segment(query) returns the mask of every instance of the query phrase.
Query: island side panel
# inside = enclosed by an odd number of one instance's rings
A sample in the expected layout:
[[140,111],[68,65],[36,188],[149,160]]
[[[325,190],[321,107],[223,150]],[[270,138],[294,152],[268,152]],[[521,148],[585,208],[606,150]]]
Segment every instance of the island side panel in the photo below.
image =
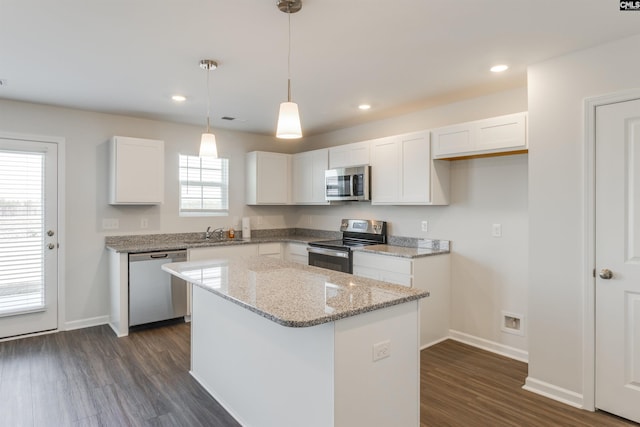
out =
[[109,260],[110,312],[109,325],[118,337],[127,336],[129,329],[128,325],[129,321],[128,311],[129,307],[128,302],[128,253],[119,253],[108,249]]
[[275,323],[199,287],[194,285],[192,307],[192,364],[191,373],[215,399],[243,425],[264,427],[307,426],[333,426],[334,384],[334,322],[307,328],[288,328]]
[[413,287],[430,292],[430,296],[420,300],[421,320],[420,335],[421,333],[420,346],[421,350],[448,339],[450,330],[451,285],[450,276],[450,254],[442,254],[442,255],[423,257],[414,260]]
[[[419,304],[418,300],[336,321],[335,344],[335,426],[343,427],[350,426],[384,427],[389,426],[419,426],[420,393],[419,316]],[[389,356],[374,361],[374,346],[385,342],[389,344]]]

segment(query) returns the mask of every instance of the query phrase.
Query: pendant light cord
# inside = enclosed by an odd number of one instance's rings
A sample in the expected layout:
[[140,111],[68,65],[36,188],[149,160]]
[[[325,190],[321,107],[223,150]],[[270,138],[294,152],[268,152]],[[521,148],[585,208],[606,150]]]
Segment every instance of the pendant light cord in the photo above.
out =
[[288,15],[288,102],[291,102],[291,75],[290,71],[291,55],[291,13],[289,10]]
[[211,70],[207,69],[207,132],[205,133],[210,133],[210,90],[209,79],[210,71]]

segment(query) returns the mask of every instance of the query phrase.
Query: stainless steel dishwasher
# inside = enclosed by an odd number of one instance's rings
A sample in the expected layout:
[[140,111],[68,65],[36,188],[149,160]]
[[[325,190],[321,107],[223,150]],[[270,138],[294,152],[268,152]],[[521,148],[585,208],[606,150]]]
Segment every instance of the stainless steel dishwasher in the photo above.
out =
[[188,292],[186,282],[162,270],[161,266],[166,263],[186,261],[186,250],[175,250],[177,251],[154,252],[129,254],[129,327],[183,317],[187,314],[187,298]]

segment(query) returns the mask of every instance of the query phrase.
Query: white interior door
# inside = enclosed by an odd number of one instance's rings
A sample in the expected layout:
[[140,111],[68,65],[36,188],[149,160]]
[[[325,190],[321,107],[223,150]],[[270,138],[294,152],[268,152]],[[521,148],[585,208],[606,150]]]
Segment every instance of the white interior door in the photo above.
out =
[[596,112],[596,327],[596,407],[640,423],[640,99],[597,107]]
[[0,338],[56,329],[58,316],[57,285],[58,252],[57,245],[57,144],[0,138]]

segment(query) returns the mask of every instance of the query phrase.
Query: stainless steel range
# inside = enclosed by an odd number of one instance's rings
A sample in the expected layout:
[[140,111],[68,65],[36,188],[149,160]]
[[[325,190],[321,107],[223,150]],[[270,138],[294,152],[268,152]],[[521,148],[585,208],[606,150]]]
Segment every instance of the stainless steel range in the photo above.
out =
[[385,244],[387,240],[387,226],[386,221],[349,219],[342,219],[340,230],[343,234],[342,240],[334,240],[310,242],[308,250],[309,254],[309,265],[320,267],[348,273],[353,273],[353,259],[352,248],[370,245]]

